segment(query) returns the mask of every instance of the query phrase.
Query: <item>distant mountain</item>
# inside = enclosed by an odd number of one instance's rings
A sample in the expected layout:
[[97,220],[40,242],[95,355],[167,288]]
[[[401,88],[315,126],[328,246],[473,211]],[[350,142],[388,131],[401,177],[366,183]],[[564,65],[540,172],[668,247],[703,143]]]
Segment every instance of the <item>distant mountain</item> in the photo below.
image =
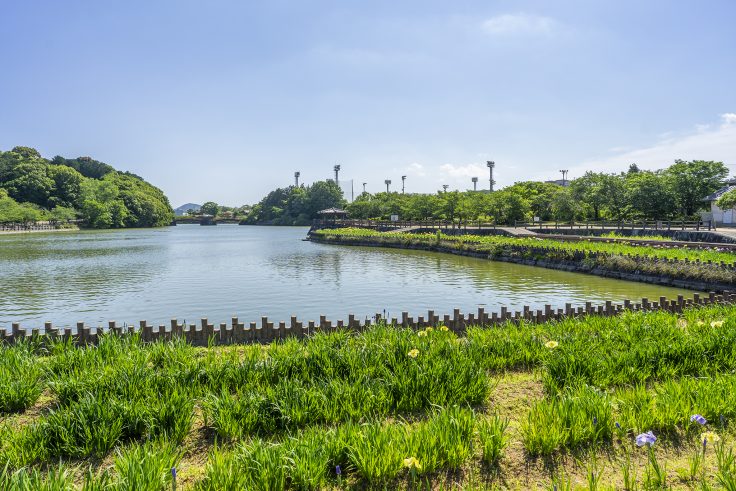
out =
[[173,210],[176,216],[181,216],[185,215],[188,210],[194,210],[195,212],[199,212],[201,208],[201,205],[192,203],[187,203]]

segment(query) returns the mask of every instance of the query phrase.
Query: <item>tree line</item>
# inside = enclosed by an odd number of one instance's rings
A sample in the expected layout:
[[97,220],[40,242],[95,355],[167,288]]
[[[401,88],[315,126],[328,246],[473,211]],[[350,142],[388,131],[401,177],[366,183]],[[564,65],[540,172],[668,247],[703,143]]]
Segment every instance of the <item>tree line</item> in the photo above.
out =
[[111,166],[88,157],[69,159],[57,156],[50,160],[44,158],[34,148],[18,146],[9,151],[0,152],[0,222],[28,222],[44,220],[67,220],[79,218],[85,221],[87,226],[97,228],[148,227],[168,225],[173,220],[173,211],[164,193],[135,174],[117,171]]
[[204,203],[201,208],[200,213],[221,217],[226,217],[228,212],[234,217],[241,218],[241,223],[247,224],[276,225],[309,225],[311,221],[319,216],[318,212],[323,209],[335,207],[344,207],[346,203],[341,189],[333,180],[315,182],[311,185],[290,186],[276,189],[267,194],[260,202],[252,206],[245,205],[241,207],[226,207],[211,201]]
[[642,170],[633,163],[627,171],[616,174],[588,172],[565,187],[552,183],[527,181],[516,183],[493,193],[468,191],[439,192],[435,194],[363,193],[346,206],[351,218],[388,220],[393,214],[407,220],[485,220],[508,225],[516,221],[530,221],[536,216],[542,221],[662,219],[696,219],[697,212],[707,205],[702,198],[720,189],[729,171],[722,162],[677,160],[674,164],[664,169],[654,171]]

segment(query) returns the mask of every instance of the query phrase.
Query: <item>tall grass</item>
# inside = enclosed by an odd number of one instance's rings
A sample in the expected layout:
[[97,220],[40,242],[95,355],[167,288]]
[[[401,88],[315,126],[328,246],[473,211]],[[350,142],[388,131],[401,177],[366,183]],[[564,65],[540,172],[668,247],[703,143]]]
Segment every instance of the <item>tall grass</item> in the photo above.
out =
[[22,411],[31,406],[37,401],[43,390],[42,380],[42,366],[34,355],[30,342],[23,342],[12,346],[0,346],[0,414],[5,413]]
[[257,438],[241,443],[232,451],[216,449],[211,453],[204,480],[199,484],[200,489],[250,489],[265,490],[296,489],[305,490],[322,489],[338,480],[335,470],[339,465],[345,475],[350,474],[362,482],[374,485],[389,486],[396,479],[409,474],[405,461],[412,457],[420,464],[413,470],[420,474],[430,474],[439,470],[459,469],[473,457],[475,418],[473,411],[457,407],[436,410],[425,420],[414,423],[398,422],[387,424],[379,421],[360,424],[349,423],[326,429],[307,429],[274,441]]
[[[63,341],[42,349],[31,344],[3,348],[3,363],[27,365],[35,391],[47,391],[52,401],[27,416],[7,413],[0,425],[0,479],[17,487],[65,481],[71,471],[60,466],[53,476],[47,471],[61,459],[75,463],[109,459],[117,462],[109,473],[88,474],[87,489],[161,489],[176,462],[197,413],[204,416],[205,431],[213,431],[216,441],[200,489],[324,489],[343,481],[386,488],[430,482],[440,473],[476,466],[479,458],[489,465],[482,468],[502,467],[508,442],[507,422],[488,404],[496,373],[512,370],[534,370],[543,383],[543,397],[518,416],[522,442],[527,454],[547,456],[562,452],[606,446],[619,439],[627,443],[634,434],[652,430],[661,438],[683,434],[698,439],[704,428],[689,419],[696,412],[708,418],[707,428],[718,431],[736,417],[736,307],[707,307],[688,311],[681,315],[662,313],[631,313],[609,318],[594,317],[533,325],[526,324],[468,328],[465,339],[439,329],[416,331],[382,325],[357,334],[346,330],[262,346],[194,348],[180,341],[145,344],[136,337],[103,336],[99,346],[77,347]],[[732,479],[729,465],[723,464],[722,480]],[[658,480],[656,470],[649,470],[650,482]]]

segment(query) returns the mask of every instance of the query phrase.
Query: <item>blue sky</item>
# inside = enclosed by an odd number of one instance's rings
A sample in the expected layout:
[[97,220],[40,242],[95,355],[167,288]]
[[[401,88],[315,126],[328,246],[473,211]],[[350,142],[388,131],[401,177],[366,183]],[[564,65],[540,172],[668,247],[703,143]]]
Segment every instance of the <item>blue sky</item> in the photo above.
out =
[[342,164],[342,176],[375,191],[384,189],[383,180],[407,175],[407,191],[435,191],[445,184],[458,189],[470,189],[472,175],[487,183],[486,160],[495,160],[497,184],[504,186],[519,180],[556,178],[563,167],[575,178],[587,169],[617,171],[636,161],[643,168],[662,168],[676,158],[722,160],[736,172],[736,1],[719,1],[368,1],[63,1],[4,1],[0,3],[0,150],[19,145],[34,146],[46,156],[90,156],[143,176],[166,191],[174,205],[212,200],[231,205],[255,202],[271,188],[289,185],[298,169],[305,183],[331,177],[333,164]]

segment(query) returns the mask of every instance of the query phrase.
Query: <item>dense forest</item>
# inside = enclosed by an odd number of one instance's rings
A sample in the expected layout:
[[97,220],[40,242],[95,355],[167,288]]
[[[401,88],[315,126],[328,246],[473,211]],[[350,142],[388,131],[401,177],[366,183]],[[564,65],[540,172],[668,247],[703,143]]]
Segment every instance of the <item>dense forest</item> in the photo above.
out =
[[36,149],[28,147],[16,147],[6,152],[0,151],[0,222],[28,222],[44,220],[64,221],[78,218],[84,220],[86,227],[98,228],[151,227],[168,225],[173,220],[173,211],[164,193],[135,174],[115,170],[112,166],[87,157],[68,159],[58,156],[50,160],[43,158]]
[[420,220],[433,219],[460,220],[494,220],[498,223],[512,223],[516,220],[529,221],[536,217],[543,221],[660,219],[696,218],[699,210],[708,205],[702,199],[720,188],[728,174],[728,170],[721,162],[677,160],[671,167],[656,171],[641,170],[634,164],[625,172],[614,174],[588,172],[565,187],[556,184],[543,182],[518,182],[494,193],[466,191],[440,192],[436,194],[364,193],[346,206],[351,218],[388,219],[394,213],[402,219]]
[[292,186],[285,188],[279,188],[271,192],[258,203],[251,208],[243,223],[250,224],[291,225],[307,225],[314,219],[318,217],[317,212],[330,207],[341,207],[345,205],[342,190],[332,181],[318,181],[309,186]]

